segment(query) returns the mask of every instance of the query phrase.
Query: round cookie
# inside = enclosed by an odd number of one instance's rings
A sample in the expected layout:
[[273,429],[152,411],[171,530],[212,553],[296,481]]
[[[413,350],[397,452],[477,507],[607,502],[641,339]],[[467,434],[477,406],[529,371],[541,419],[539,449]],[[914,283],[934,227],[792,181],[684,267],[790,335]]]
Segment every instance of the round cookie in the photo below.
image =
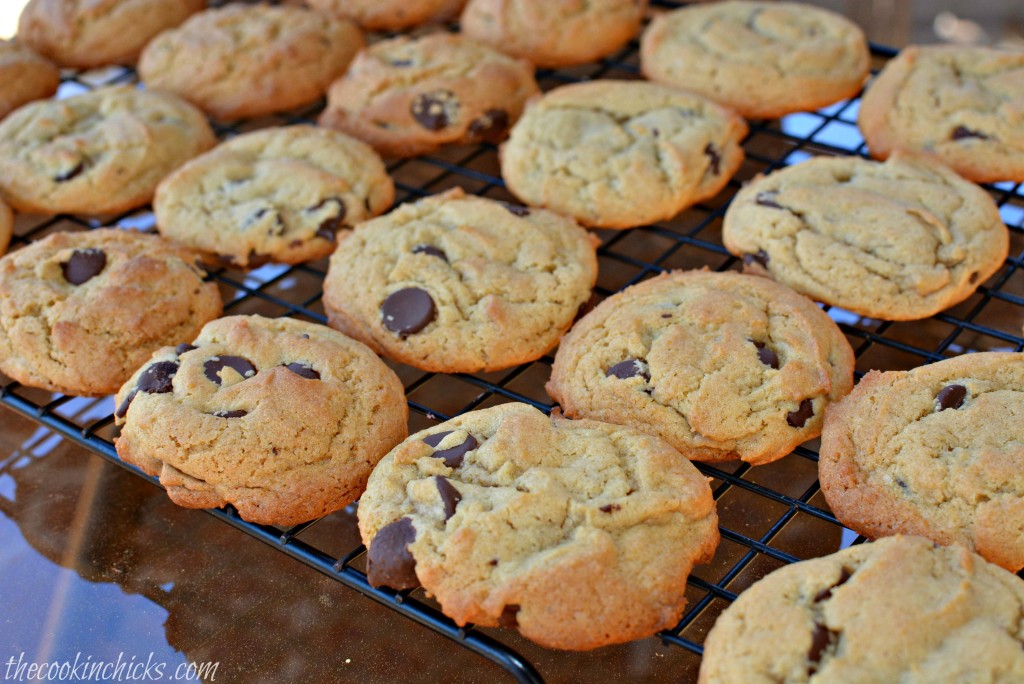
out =
[[110,214],[123,212],[150,202],[159,180],[189,159],[210,148],[216,140],[203,113],[173,95],[141,90],[128,86],[110,86],[65,99],[41,101],[27,104],[0,122],[0,196],[18,211],[40,213]]
[[358,498],[375,463],[407,434],[407,407],[400,379],[365,346],[323,326],[284,318],[269,319],[258,316],[230,316],[208,323],[192,343],[161,349],[118,391],[115,418],[123,427],[115,445],[120,458],[159,478],[173,502],[190,509],[234,505],[243,519],[261,524],[294,525],[342,508]]
[[900,533],[923,535],[942,544],[960,543],[995,563],[1015,572],[1024,567],[1024,483],[1019,476],[1024,464],[1024,353],[984,352],[956,357],[904,372],[869,372],[846,399],[831,407],[826,417],[819,463],[820,484],[831,509],[844,525],[871,538]]
[[9,244],[13,234],[14,218],[13,213],[9,207],[0,199],[0,255],[3,255]]
[[964,300],[1001,267],[1008,251],[1009,233],[990,194],[963,179],[938,162],[922,155],[898,151],[883,164],[854,157],[819,157],[757,178],[738,193],[724,216],[723,243],[734,255],[743,256],[747,271],[770,276],[810,297],[869,317],[886,320],[910,320],[928,317]]
[[332,19],[302,7],[231,4],[198,13],[177,29],[164,32],[147,45],[139,61],[138,73],[148,87],[173,92],[192,102],[217,119],[251,117],[293,109],[313,102],[322,96],[330,83],[342,73],[364,42],[358,27],[349,21]]
[[569,417],[591,418],[629,426],[659,435],[690,459],[702,461],[744,460],[757,466],[783,457],[800,444],[820,434],[825,406],[848,393],[853,385],[854,352],[832,319],[809,300],[778,283],[754,276],[704,271],[670,272],[632,286],[609,298],[576,323],[560,344],[546,389]]
[[391,206],[395,189],[381,159],[369,146],[341,133],[310,125],[265,129],[235,137],[183,166],[159,185],[153,205],[160,233],[176,241],[202,251],[222,263],[253,268],[267,261],[298,263],[325,256],[334,250],[336,231],[380,214]]
[[314,9],[334,16],[353,20],[366,30],[375,31],[399,31],[430,22],[441,22],[449,20],[457,16],[467,0],[308,0],[308,4]]
[[0,40],[0,119],[26,103],[49,96],[56,92],[60,82],[60,74],[57,67],[25,46],[13,41]]
[[30,0],[20,15],[17,38],[41,54],[66,67],[88,69],[113,64],[133,64],[146,44],[160,32],[178,26],[190,16],[206,7],[206,0]]
[[749,119],[776,118],[792,112],[812,110],[858,94],[869,72],[870,55],[865,35],[855,23],[833,12],[805,4],[732,1],[694,5],[656,16],[641,38],[641,63],[644,76],[654,81],[694,91],[729,106]]
[[323,289],[323,301],[330,325],[363,342],[381,354],[410,365],[435,372],[469,372],[497,370],[534,360],[555,346],[589,296],[597,277],[596,239],[568,218],[552,213],[467,195],[460,188],[402,206],[389,214],[339,234]]
[[98,396],[114,393],[157,348],[192,338],[206,322],[221,315],[221,300],[216,284],[203,282],[204,273],[195,266],[196,254],[152,235],[117,229],[101,229],[82,232],[58,232],[0,258],[0,371],[22,384],[71,395]]
[[501,171],[509,190],[528,205],[541,206],[572,216],[585,225],[606,228],[629,228],[673,217],[688,206],[717,194],[741,164],[744,156],[740,143],[748,128],[738,115],[700,96],[641,81],[604,81],[573,84],[552,90],[530,106],[501,148]]
[[571,0],[567,2],[551,2],[547,0],[470,0],[460,18],[460,28],[463,33],[506,53],[526,59],[539,67],[567,67],[591,62],[611,54],[621,48],[639,32],[647,6],[647,0]]
[[413,435],[390,452],[375,468],[358,510],[359,530],[368,550],[368,579],[371,585],[405,589],[420,585],[438,600],[444,613],[461,625],[517,627],[524,636],[546,647],[579,650],[640,638],[676,624],[685,604],[686,581],[693,564],[709,561],[719,541],[715,506],[708,483],[686,459],[660,439],[608,423],[550,418],[526,404],[507,404],[466,414]]
[[933,154],[966,178],[975,182],[1024,181],[1024,122],[1018,113],[1024,106],[1024,51],[962,46],[909,46],[889,62],[864,94],[859,111],[858,124],[873,157],[884,160],[896,148],[913,149]]
[[960,547],[940,548],[919,537],[896,537],[848,548],[831,555],[785,566],[755,583],[721,614],[705,641],[698,684],[763,684],[899,682],[903,684],[962,684],[966,682],[995,682],[1006,684],[1024,681],[1024,657],[1020,607],[1024,600],[1024,581]]
[[479,43],[455,34],[436,33],[419,38],[400,37],[376,43],[359,53],[344,76],[334,83],[329,90],[327,107],[320,117],[320,124],[341,130],[367,142],[387,157],[408,157],[428,153],[450,143],[462,144],[500,141],[522,113],[527,99],[540,91],[533,77],[533,67],[528,62],[510,57]]

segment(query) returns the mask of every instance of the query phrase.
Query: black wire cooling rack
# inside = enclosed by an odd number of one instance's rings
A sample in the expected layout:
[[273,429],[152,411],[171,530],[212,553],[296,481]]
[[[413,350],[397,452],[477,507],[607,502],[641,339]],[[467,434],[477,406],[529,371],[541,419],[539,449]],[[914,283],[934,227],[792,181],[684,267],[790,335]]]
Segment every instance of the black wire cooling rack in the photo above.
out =
[[[678,647],[690,655],[681,668],[663,676],[674,681],[695,680],[704,637],[720,612],[747,586],[782,565],[830,553],[861,540],[838,523],[825,504],[817,479],[817,442],[813,440],[778,462],[753,468],[740,462],[697,466],[710,479],[720,514],[722,542],[712,564],[698,567],[689,580],[687,609],[678,625],[655,636],[668,648]],[[722,271],[739,267],[720,242],[722,217],[731,198],[743,182],[762,173],[818,155],[867,155],[856,125],[858,97],[815,112],[792,115],[777,121],[753,122],[745,144],[746,162],[721,195],[656,225],[625,231],[596,231],[602,240],[597,299],[665,270],[707,267]],[[1019,184],[987,186],[1011,231],[1011,252],[1003,267],[967,301],[931,319],[907,323],[881,322],[835,308],[827,309],[857,351],[858,376],[869,369],[907,369],[962,353],[996,350],[1022,351],[1024,310],[1024,192]],[[536,648],[507,631],[458,628],[420,590],[401,592],[370,587],[365,577],[363,546],[338,550],[314,533],[318,520],[285,530],[246,523],[229,507],[210,514],[503,667],[519,682],[539,682],[545,679],[532,662],[556,663],[564,655]],[[403,381],[411,413],[411,432],[467,411],[507,401],[523,401],[549,412],[551,405],[543,389],[553,359],[549,357],[498,373],[443,375],[391,364]],[[270,264],[250,272],[223,270],[211,274],[226,298],[225,314],[257,313],[326,322],[320,301],[326,261],[289,267]],[[113,444],[113,400],[72,398],[27,388],[0,376],[2,404],[157,485],[157,480],[118,460]],[[392,163],[388,169],[396,183],[399,203],[459,186],[476,194],[511,201],[500,178],[495,146],[449,147],[437,154]],[[130,229],[153,231],[153,218],[148,208],[101,220],[73,216],[19,217],[12,249],[59,230],[85,230],[111,224]],[[568,82],[600,78],[638,79],[638,50],[635,42],[611,58],[579,68],[538,72],[538,80],[545,91]],[[120,68],[84,74],[64,74],[63,95],[114,83],[135,83],[135,72]],[[214,126],[221,138],[265,126],[313,122],[323,103],[296,113]],[[871,47],[876,67],[895,54],[891,49]]]

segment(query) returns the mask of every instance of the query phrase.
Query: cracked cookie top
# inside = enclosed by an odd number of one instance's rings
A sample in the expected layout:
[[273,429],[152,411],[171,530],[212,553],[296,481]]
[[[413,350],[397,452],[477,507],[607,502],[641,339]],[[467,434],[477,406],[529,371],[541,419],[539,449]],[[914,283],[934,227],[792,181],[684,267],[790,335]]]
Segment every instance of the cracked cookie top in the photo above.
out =
[[175,168],[214,145],[215,137],[202,113],[174,95],[141,90],[128,86],[109,86],[64,99],[32,102],[0,121],[0,195],[18,211],[41,213],[113,214],[149,203],[158,182]]
[[192,509],[233,504],[244,519],[263,524],[292,525],[344,508],[359,496],[375,463],[407,434],[407,407],[399,378],[365,346],[323,326],[285,318],[269,319],[258,316],[231,316],[208,323],[191,343],[161,349],[125,383],[116,396],[116,420],[123,428],[115,444],[120,458],[159,478],[173,502]]
[[867,77],[870,57],[866,39],[860,28],[845,17],[817,7],[794,3],[730,1],[696,5],[656,16],[641,38],[642,73],[651,80],[692,90],[732,107],[747,118],[775,118],[791,112],[812,110],[857,94]]
[[60,71],[54,64],[34,52],[26,46],[14,41],[0,40],[0,119],[24,104],[28,102],[49,96],[56,92],[60,82]]
[[708,562],[719,541],[715,506],[708,483],[686,459],[660,439],[608,423],[550,418],[526,404],[507,404],[466,414],[413,435],[387,455],[375,468],[359,507],[359,529],[368,550],[368,579],[372,585],[404,589],[422,585],[458,624],[515,627],[525,636],[547,647],[578,650],[639,638],[676,624],[685,604],[686,579],[695,562]]
[[330,87],[327,107],[320,118],[320,124],[344,131],[367,142],[385,156],[408,157],[431,152],[446,144],[464,144],[501,141],[521,114],[527,99],[540,92],[533,76],[533,66],[461,35],[444,33],[435,33],[419,38],[400,37],[376,43],[360,52],[345,75]]
[[672,217],[698,201],[716,195],[740,165],[744,155],[740,143],[748,128],[739,115],[700,96],[645,82],[603,80],[557,87],[530,106],[501,149],[501,171],[510,191],[527,204],[545,207],[574,217],[584,225],[607,228],[629,228]]
[[390,357],[421,369],[442,372],[468,372],[497,370],[536,359],[555,346],[589,296],[597,274],[596,239],[569,219],[551,212],[470,196],[459,189],[398,207],[394,212],[339,234],[324,286],[324,305],[332,325]]
[[369,146],[342,133],[311,126],[295,126],[262,130],[235,137],[177,170],[159,185],[153,205],[160,233],[216,257],[219,262],[242,267],[255,267],[267,261],[297,263],[325,256],[334,250],[336,231],[380,214],[391,205],[395,190],[381,159]]
[[0,258],[0,371],[23,384],[68,394],[96,396],[113,393],[159,347],[191,339],[206,322],[221,314],[221,299],[215,284],[203,282],[204,273],[195,266],[196,253],[156,236],[115,229],[101,229],[82,232],[58,232]]
[[322,12],[354,21],[366,30],[373,31],[398,31],[411,28],[428,22],[441,22],[454,19],[462,8],[466,0],[307,0],[310,7]]
[[744,258],[745,270],[772,277],[815,299],[884,321],[926,318],[965,299],[1001,266],[1009,248],[1009,233],[991,196],[938,162],[922,155],[898,151],[883,164],[856,158],[816,158],[755,179],[737,194],[724,218],[723,243],[733,253]]
[[912,149],[933,154],[966,178],[975,182],[1024,181],[1024,120],[1019,113],[1024,107],[1024,50],[953,46],[909,46],[889,62],[863,95],[858,122],[873,157],[884,160],[896,148]]
[[559,346],[547,390],[568,416],[603,420],[658,434],[690,459],[704,461],[743,460],[757,465],[781,458],[801,443],[819,435],[826,406],[849,392],[853,384],[854,353],[834,322],[811,301],[784,286],[764,278],[741,274],[690,271],[666,273],[612,295],[574,325]]
[[896,533],[919,534],[944,544],[957,543],[967,546],[991,561],[1016,572],[1024,566],[1024,483],[1020,478],[1024,455],[1024,353],[985,352],[960,356],[904,372],[872,372],[866,375],[848,397],[831,408],[825,421],[818,472],[829,507],[843,524],[872,538]]
[[173,92],[192,102],[217,119],[235,119],[284,111],[314,102],[321,97],[331,82],[341,74],[363,44],[362,34],[352,22],[327,16],[302,7],[231,4],[197,14],[176,29],[163,32],[147,45],[139,60],[138,73],[148,87]]
[[523,58],[540,67],[566,67],[595,61],[620,49],[638,33],[647,7],[647,0],[571,0],[567,2],[552,2],[546,0],[470,0],[460,19],[460,30],[467,35],[504,52]]
[[1024,581],[961,547],[944,548],[918,537],[894,537],[848,548],[834,554],[782,567],[753,585],[722,613],[706,640],[698,684],[767,684],[891,682],[910,684],[954,684],[983,681],[1010,684],[1024,680]]

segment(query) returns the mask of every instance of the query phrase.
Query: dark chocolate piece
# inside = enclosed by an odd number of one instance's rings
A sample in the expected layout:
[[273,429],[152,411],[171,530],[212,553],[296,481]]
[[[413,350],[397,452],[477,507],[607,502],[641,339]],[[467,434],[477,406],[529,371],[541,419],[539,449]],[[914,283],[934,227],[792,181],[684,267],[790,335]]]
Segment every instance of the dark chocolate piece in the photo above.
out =
[[613,365],[606,370],[606,376],[611,377],[613,376],[620,379],[625,379],[633,377],[641,377],[646,381],[650,381],[650,374],[645,370],[643,362],[637,359],[626,359]]
[[498,621],[500,626],[506,628],[517,628],[518,626],[517,615],[520,610],[520,606],[515,604],[509,604],[504,607]]
[[759,192],[755,198],[755,202],[759,205],[772,208],[783,209],[783,207],[774,201],[778,194],[777,192]]
[[411,251],[416,254],[424,254],[442,259],[446,262],[448,261],[446,253],[442,250],[432,245],[421,244],[416,246]]
[[320,373],[308,365],[296,362],[285,365],[285,367],[292,372],[304,378],[314,380],[318,380],[321,378]]
[[238,418],[243,417],[247,415],[247,411],[238,409],[236,410],[223,410],[215,411],[212,415],[223,418]]
[[462,496],[457,489],[453,486],[448,479],[442,476],[435,476],[435,480],[444,508],[446,522],[454,515],[458,504],[462,500]]
[[417,95],[411,105],[411,113],[414,119],[427,130],[436,131],[446,128],[451,122],[452,114],[449,110],[457,111],[458,103],[454,93],[448,90],[439,90]]
[[940,390],[936,397],[937,410],[940,411],[948,409],[958,409],[962,406],[967,393],[966,387],[958,384],[951,384]]
[[[466,454],[479,446],[478,441],[471,435],[467,435],[466,440],[460,444],[450,448],[441,450],[435,450],[432,457],[443,459],[448,467],[454,468],[458,468],[462,463]],[[426,437],[422,441],[428,445],[436,449],[437,445],[441,443],[446,436],[452,433],[452,431],[447,431]]]
[[763,249],[759,249],[756,254],[747,254],[743,255],[743,263],[748,266],[752,265],[753,263],[757,263],[766,269],[770,260],[769,256]]
[[803,399],[797,410],[787,414],[787,423],[794,428],[801,428],[806,424],[807,420],[814,415],[814,409],[811,399]]
[[435,319],[437,311],[434,302],[429,293],[419,288],[406,288],[397,291],[388,296],[381,306],[384,327],[403,338],[421,331]]
[[763,343],[754,341],[753,343],[758,350],[758,355],[760,362],[774,369],[779,369],[780,363],[777,354]]
[[720,165],[721,157],[715,148],[712,143],[708,143],[703,150],[704,154],[708,156],[710,161],[710,170],[714,175],[718,175],[720,172]]
[[416,532],[410,518],[404,517],[381,528],[373,538],[368,548],[367,578],[372,587],[387,586],[397,590],[410,589],[419,586],[419,581],[415,573],[415,560],[407,546],[416,539]]
[[66,281],[74,285],[81,285],[102,272],[107,262],[106,254],[100,249],[92,248],[74,250],[68,260],[61,263],[62,273]]
[[232,368],[245,378],[251,377],[255,375],[257,370],[253,364],[248,360],[242,357],[236,356],[218,356],[207,360],[204,364],[204,374],[211,381],[219,385],[223,383],[219,372],[225,368]]
[[985,140],[989,139],[989,136],[985,134],[960,125],[955,128],[951,135],[951,139],[955,141],[964,139],[973,138],[981,139]]
[[510,121],[508,113],[501,109],[489,109],[484,114],[473,121],[469,126],[468,135],[473,140],[480,140],[494,143],[498,142],[506,135]]

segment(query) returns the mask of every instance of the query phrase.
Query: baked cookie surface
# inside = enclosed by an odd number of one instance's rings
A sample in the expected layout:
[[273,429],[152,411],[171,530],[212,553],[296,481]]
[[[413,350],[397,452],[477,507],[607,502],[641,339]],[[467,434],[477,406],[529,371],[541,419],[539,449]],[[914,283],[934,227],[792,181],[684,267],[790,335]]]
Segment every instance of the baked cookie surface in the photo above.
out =
[[1024,181],[1024,124],[1019,113],[1024,107],[1024,51],[977,47],[945,46],[909,46],[889,62],[863,95],[857,122],[873,157],[884,160],[896,147],[932,153],[963,177],[976,182]]
[[359,507],[359,528],[368,550],[370,584],[402,589],[422,585],[458,624],[515,627],[526,637],[548,647],[579,650],[640,638],[676,624],[685,603],[686,578],[695,562],[708,562],[719,540],[715,506],[708,483],[689,462],[662,440],[611,424],[550,418],[526,404],[507,404],[463,415],[413,435],[387,455],[375,469]]
[[872,538],[899,533],[922,535],[942,544],[961,543],[994,563],[1016,572],[1024,566],[1024,482],[1019,475],[1024,464],[1024,353],[985,352],[960,356],[904,372],[869,372],[846,399],[831,407],[826,417],[819,463],[819,477],[829,507],[843,524]]
[[747,118],[775,118],[791,112],[812,110],[857,94],[868,75],[870,56],[865,36],[858,26],[841,15],[806,4],[732,1],[693,5],[656,16],[641,38],[641,59],[643,75],[654,81],[692,90],[731,107]]
[[854,354],[839,328],[811,301],[774,281],[749,275],[679,270],[644,281],[606,299],[574,325],[559,345],[547,391],[569,417],[591,418],[629,426],[658,435],[693,461],[741,460],[761,465],[785,456],[798,445],[820,434],[825,406],[848,393],[853,385]]
[[223,263],[243,267],[255,267],[266,261],[298,263],[328,255],[334,249],[337,231],[377,215],[391,206],[395,189],[381,159],[368,145],[338,132],[311,126],[292,126],[262,130],[237,136],[181,167],[159,185],[153,205],[159,229],[164,236],[200,250]]
[[693,204],[719,193],[745,157],[740,142],[748,130],[744,121],[736,114],[700,96],[645,82],[600,80],[558,87],[531,104],[501,149],[501,171],[509,190],[524,202],[570,215],[585,225],[606,228],[629,228],[672,217]]
[[206,7],[206,0],[30,0],[20,15],[17,39],[62,66],[87,69],[113,64],[133,64],[146,44],[160,32],[178,26],[190,16]]
[[526,59],[539,67],[566,67],[594,61],[610,54],[621,48],[638,33],[647,8],[647,0],[570,0],[566,2],[551,2],[547,0],[470,0],[460,18],[460,30],[468,36],[509,54]]
[[539,92],[530,63],[503,54],[485,45],[459,35],[436,33],[419,38],[399,37],[372,44],[358,55],[345,75],[334,83],[329,90],[327,107],[320,117],[320,124],[341,130],[367,142],[385,156],[408,157],[431,152],[446,144],[464,144],[500,141],[523,111],[527,99]]
[[194,265],[196,254],[153,235],[114,229],[101,229],[82,232],[58,232],[0,258],[0,371],[25,385],[73,395],[97,396],[114,393],[157,348],[191,339],[205,323],[221,314],[221,299],[215,284],[203,282],[203,273]]
[[0,122],[0,196],[18,211],[51,214],[59,213],[108,214],[126,211],[149,202],[160,180],[187,160],[210,148],[216,141],[204,115],[188,103],[170,94],[140,90],[127,86],[109,86],[64,99],[33,102],[21,108]]
[[773,572],[746,590],[720,617],[707,637],[698,683],[703,684],[764,684],[898,682],[909,684],[958,684],[971,681],[1010,684],[1024,680],[1024,637],[1018,612],[1024,600],[1024,581],[961,547],[943,548],[919,537],[894,537],[852,547],[827,556],[789,565]]
[[328,17],[302,7],[231,4],[197,14],[176,29],[164,32],[147,46],[139,61],[138,72],[143,82],[149,87],[173,92],[192,102],[217,119],[233,119],[289,110],[314,102],[323,95],[330,83],[342,73],[363,44],[362,34],[352,22]]
[[2,256],[7,248],[13,235],[14,218],[13,213],[9,207],[0,199],[0,256]]
[[465,3],[465,0],[307,0],[312,8],[327,14],[352,20],[368,31],[399,31],[430,22],[441,22],[455,18]]
[[497,370],[535,359],[554,347],[592,291],[597,272],[596,239],[570,219],[556,214],[467,195],[457,189],[399,207],[393,212],[338,235],[338,247],[332,256],[324,286],[324,304],[331,325],[383,354],[418,368],[440,372],[469,372]]
[[47,97],[55,93],[60,82],[59,69],[52,63],[25,46],[13,41],[0,40],[0,119],[19,107],[31,101]]
[[963,301],[1002,266],[1009,247],[1009,233],[991,196],[973,183],[967,182],[938,162],[922,155],[898,151],[883,164],[854,157],[820,157],[759,177],[745,186],[736,196],[725,214],[722,242],[733,254],[743,257],[747,271],[769,276],[817,300],[881,320],[908,320],[925,318]]
[[365,346],[323,326],[284,318],[269,319],[258,316],[230,316],[208,323],[192,343],[161,349],[123,385],[117,396],[116,422],[123,427],[115,445],[119,456],[151,475],[158,475],[173,502],[192,509],[233,504],[245,520],[262,524],[293,525],[342,508],[358,498],[375,463],[407,434],[407,408],[400,379]]

